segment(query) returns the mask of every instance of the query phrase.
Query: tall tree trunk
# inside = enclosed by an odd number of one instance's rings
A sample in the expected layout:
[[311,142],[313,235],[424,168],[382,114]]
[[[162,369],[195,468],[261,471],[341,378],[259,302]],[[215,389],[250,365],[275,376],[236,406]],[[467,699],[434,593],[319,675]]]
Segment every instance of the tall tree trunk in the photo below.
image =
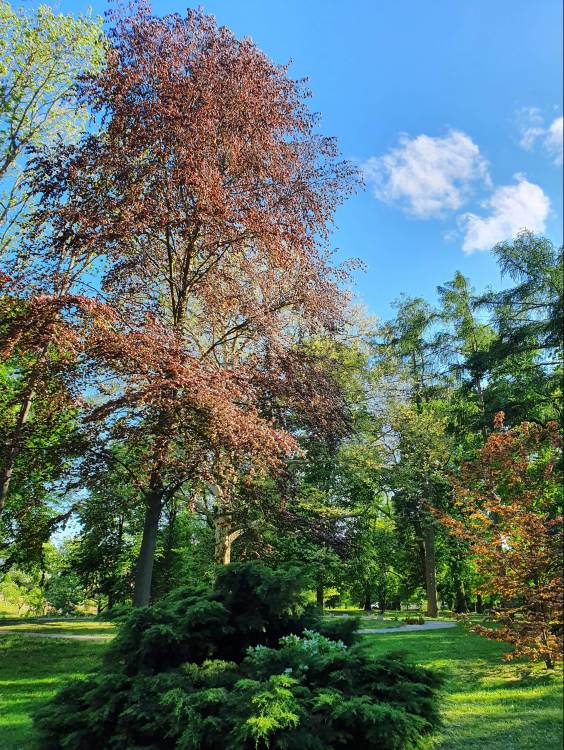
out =
[[465,589],[464,584],[461,579],[455,579],[455,594],[453,606],[454,611],[459,614],[468,613],[468,608]]
[[383,616],[387,608],[387,590],[388,588],[385,582],[380,588],[378,592],[378,608],[381,615]]
[[137,564],[134,593],[134,607],[148,606],[150,600],[152,576],[159,521],[162,508],[162,493],[154,490],[147,495],[143,533],[141,546]]
[[228,565],[231,561],[233,543],[242,535],[243,531],[241,528],[230,532],[230,521],[228,516],[223,514],[218,514],[215,519],[215,534],[214,557],[216,564],[223,565]]
[[426,560],[424,538],[424,534],[421,522],[417,518],[414,522],[415,537],[416,541],[419,560],[420,570],[420,574],[425,578],[425,572]]
[[214,512],[213,519],[215,536],[214,553],[214,560],[216,564],[223,565],[228,565],[231,561],[233,543],[243,534],[243,529],[238,529],[232,530],[232,525],[231,514],[228,513],[228,494],[225,489],[217,483],[210,483],[209,488],[214,498]]
[[364,611],[371,612],[372,606],[372,593],[371,589],[367,588],[366,590],[365,588],[364,603]]
[[459,614],[468,613],[468,602],[462,574],[464,558],[461,553],[456,551],[451,561],[450,572],[453,584],[453,589],[454,595],[452,603],[452,610]]
[[427,598],[427,616],[432,617],[437,617],[438,613],[436,578],[436,563],[435,540],[435,531],[433,525],[429,524],[423,528],[423,540],[425,551],[425,583]]
[[484,609],[482,596],[481,594],[477,594],[476,599],[476,613],[482,614]]
[[323,610],[324,608],[324,581],[318,581],[316,589],[316,602],[318,607]]
[[[547,646],[547,649],[545,653],[544,658],[545,665],[548,670],[555,670],[555,664],[552,656]],[[541,641],[546,646],[547,641],[546,634],[543,634]]]

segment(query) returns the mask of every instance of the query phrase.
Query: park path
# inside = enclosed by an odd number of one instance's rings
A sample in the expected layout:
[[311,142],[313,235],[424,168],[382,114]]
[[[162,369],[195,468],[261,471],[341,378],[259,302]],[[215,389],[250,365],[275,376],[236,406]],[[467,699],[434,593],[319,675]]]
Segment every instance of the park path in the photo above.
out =
[[[450,621],[428,621],[421,625],[405,625],[394,628],[380,628],[360,629],[356,631],[359,634],[385,634],[412,631],[422,631],[456,627],[457,623]],[[42,633],[12,629],[0,629],[0,635],[17,635],[31,637],[62,639],[90,641],[103,641],[112,639],[114,635],[88,635],[72,634],[50,633]]]
[[379,634],[394,633],[412,631],[421,631],[439,629],[456,627],[457,623],[450,621],[428,621],[421,625],[415,624],[406,624],[398,627],[390,628],[382,628],[360,629],[356,631],[359,634]]

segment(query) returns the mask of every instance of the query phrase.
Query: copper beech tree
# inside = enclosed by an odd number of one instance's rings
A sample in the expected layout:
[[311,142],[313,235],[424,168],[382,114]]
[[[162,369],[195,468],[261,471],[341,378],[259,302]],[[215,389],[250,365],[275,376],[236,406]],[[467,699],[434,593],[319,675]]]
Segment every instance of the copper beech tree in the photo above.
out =
[[340,325],[346,302],[340,289],[347,273],[331,266],[327,232],[335,209],[356,183],[355,169],[339,160],[335,142],[315,133],[316,119],[307,109],[304,83],[289,78],[285,67],[275,65],[248,39],[239,40],[201,11],[156,18],[142,5],[131,16],[116,18],[103,71],[82,82],[82,99],[103,124],[98,134],[86,135],[77,146],[57,148],[35,155],[35,189],[41,197],[43,237],[49,237],[49,254],[71,247],[83,257],[96,258],[95,269],[83,277],[84,290],[106,306],[107,314],[93,316],[83,330],[83,360],[88,363],[90,380],[84,418],[92,433],[92,455],[106,455],[113,440],[142,446],[146,471],[135,479],[146,510],[134,599],[137,606],[149,602],[153,559],[159,521],[164,504],[179,491],[215,492],[220,549],[235,530],[229,528],[229,490],[235,474],[279,468],[297,445],[275,413],[289,408],[307,410],[323,424],[340,419],[339,398],[328,377],[306,357],[299,356],[300,344],[312,335],[328,335]]
[[490,435],[475,460],[464,465],[454,488],[455,513],[442,519],[454,535],[469,542],[480,581],[478,592],[494,601],[492,615],[496,623],[494,628],[479,626],[475,630],[488,637],[511,643],[514,649],[506,658],[523,655],[533,660],[543,660],[550,669],[562,654],[562,587],[561,574],[563,534],[561,509],[562,443],[557,423],[550,423],[545,426],[526,422],[510,429],[503,429],[503,412],[496,416],[496,431]]

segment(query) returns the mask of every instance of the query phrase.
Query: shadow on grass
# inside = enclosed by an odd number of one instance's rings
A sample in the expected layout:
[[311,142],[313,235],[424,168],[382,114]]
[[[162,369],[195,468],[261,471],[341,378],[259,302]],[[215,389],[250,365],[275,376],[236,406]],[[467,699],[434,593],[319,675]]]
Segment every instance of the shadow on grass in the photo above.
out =
[[502,656],[509,650],[505,644],[489,640],[458,627],[450,630],[395,633],[365,636],[373,654],[377,656],[391,652],[402,652],[415,662],[441,672],[445,678],[443,694],[443,728],[428,745],[435,750],[562,750],[562,672],[547,673],[541,665],[532,666],[521,661],[505,662]]
[[82,677],[98,664],[108,643],[27,638],[16,636],[3,636],[0,640],[0,745],[2,750],[40,750],[34,741],[32,718],[33,713],[58,691],[63,684],[69,680]]

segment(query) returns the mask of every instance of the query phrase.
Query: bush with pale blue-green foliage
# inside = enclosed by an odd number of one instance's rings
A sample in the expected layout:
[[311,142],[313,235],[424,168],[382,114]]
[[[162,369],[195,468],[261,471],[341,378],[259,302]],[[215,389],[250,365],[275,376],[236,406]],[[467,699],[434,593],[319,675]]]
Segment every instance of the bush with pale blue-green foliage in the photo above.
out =
[[355,622],[351,620],[323,623],[318,611],[304,603],[297,571],[272,570],[253,562],[226,566],[211,589],[179,589],[153,607],[134,610],[124,622],[99,671],[64,688],[36,717],[43,750],[262,750],[267,748],[290,750],[326,750],[357,747],[382,750],[414,749],[438,725],[437,692],[441,678],[428,670],[409,664],[398,654],[374,660],[354,633]]

